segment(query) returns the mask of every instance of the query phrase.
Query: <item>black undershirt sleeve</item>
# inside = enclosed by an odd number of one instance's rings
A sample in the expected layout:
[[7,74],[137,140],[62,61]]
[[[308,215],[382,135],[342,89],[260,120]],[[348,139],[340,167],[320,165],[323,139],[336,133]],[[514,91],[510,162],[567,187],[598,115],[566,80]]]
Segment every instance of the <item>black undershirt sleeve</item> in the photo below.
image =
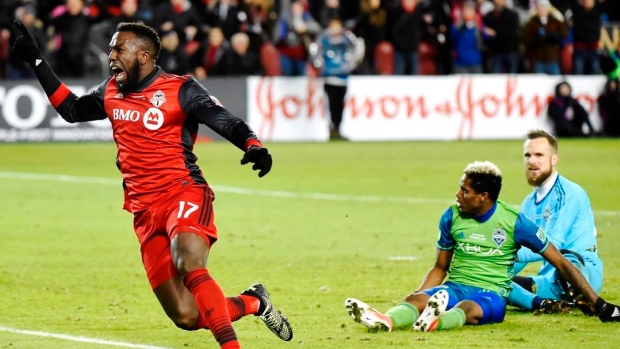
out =
[[107,118],[103,105],[103,98],[106,86],[109,80],[104,81],[99,87],[90,93],[79,97],[72,92],[66,85],[59,80],[47,62],[44,59],[34,70],[37,77],[52,105],[63,118],[65,120],[70,123],[98,120]]
[[179,98],[181,106],[188,117],[197,118],[198,122],[204,124],[236,146],[241,150],[246,151],[248,146],[259,144],[256,134],[252,131],[246,122],[230,113],[217,99],[209,94],[208,90],[191,76],[181,87],[179,93]]

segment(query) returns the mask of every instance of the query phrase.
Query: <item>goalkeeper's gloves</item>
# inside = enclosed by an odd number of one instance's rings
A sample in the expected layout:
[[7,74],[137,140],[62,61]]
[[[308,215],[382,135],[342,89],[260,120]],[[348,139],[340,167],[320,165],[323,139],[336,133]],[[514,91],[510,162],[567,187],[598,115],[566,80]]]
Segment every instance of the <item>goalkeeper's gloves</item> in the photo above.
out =
[[604,301],[600,296],[594,304],[594,309],[596,314],[602,322],[620,322],[620,308],[616,305]]
[[38,66],[43,60],[43,59],[36,41],[21,21],[17,20],[13,22],[20,31],[22,35],[16,38],[15,42],[11,50],[20,57],[24,61],[30,65],[34,68]]
[[263,177],[271,170],[272,164],[272,158],[267,149],[259,146],[253,146],[249,147],[241,160],[241,165],[244,165],[248,163],[254,163],[252,170],[260,170],[258,174],[259,177]]

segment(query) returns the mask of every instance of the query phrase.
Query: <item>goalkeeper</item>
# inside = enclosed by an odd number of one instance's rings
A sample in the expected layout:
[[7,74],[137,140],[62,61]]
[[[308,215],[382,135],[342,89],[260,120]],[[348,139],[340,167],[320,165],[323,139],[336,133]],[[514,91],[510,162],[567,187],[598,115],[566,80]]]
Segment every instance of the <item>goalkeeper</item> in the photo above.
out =
[[[520,211],[533,220],[539,226],[543,228],[548,238],[573,265],[579,269],[596,293],[601,291],[603,280],[603,264],[597,253],[596,229],[592,210],[588,196],[582,187],[558,174],[556,167],[559,160],[558,141],[553,135],[541,130],[535,130],[528,133],[524,145],[524,161],[526,178],[529,184],[534,187],[534,191],[525,198]],[[513,279],[513,289],[508,300],[509,304],[530,310],[537,310],[541,312],[562,312],[567,310],[566,303],[578,302],[581,295],[563,278],[555,267],[539,255],[526,248],[522,248],[518,253],[518,261],[515,265],[515,276],[529,263],[543,261],[537,275],[531,277],[517,276]]]

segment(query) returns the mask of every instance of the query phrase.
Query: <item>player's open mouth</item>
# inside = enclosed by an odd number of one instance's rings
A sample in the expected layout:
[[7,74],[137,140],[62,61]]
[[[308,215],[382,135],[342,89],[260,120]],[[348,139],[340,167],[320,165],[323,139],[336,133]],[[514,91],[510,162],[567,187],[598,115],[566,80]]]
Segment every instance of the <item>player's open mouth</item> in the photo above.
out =
[[122,82],[125,76],[125,75],[124,71],[121,68],[114,66],[112,67],[111,68],[112,72],[115,77],[115,80],[118,82]]

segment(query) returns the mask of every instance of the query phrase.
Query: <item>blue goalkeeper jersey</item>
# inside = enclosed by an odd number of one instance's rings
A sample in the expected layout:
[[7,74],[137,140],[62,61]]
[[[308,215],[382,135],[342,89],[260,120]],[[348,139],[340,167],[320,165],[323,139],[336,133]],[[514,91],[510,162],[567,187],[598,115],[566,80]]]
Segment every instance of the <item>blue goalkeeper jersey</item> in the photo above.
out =
[[[535,191],[529,194],[522,203],[521,212],[533,220],[538,226],[542,227],[550,241],[559,249],[567,249],[578,253],[588,261],[596,265],[602,265],[597,252],[596,229],[589,197],[582,187],[562,176],[558,175],[550,191],[542,200],[536,202],[537,196]],[[522,248],[518,253],[519,262],[533,262],[541,259],[530,251]],[[539,275],[554,267],[544,260]]]

